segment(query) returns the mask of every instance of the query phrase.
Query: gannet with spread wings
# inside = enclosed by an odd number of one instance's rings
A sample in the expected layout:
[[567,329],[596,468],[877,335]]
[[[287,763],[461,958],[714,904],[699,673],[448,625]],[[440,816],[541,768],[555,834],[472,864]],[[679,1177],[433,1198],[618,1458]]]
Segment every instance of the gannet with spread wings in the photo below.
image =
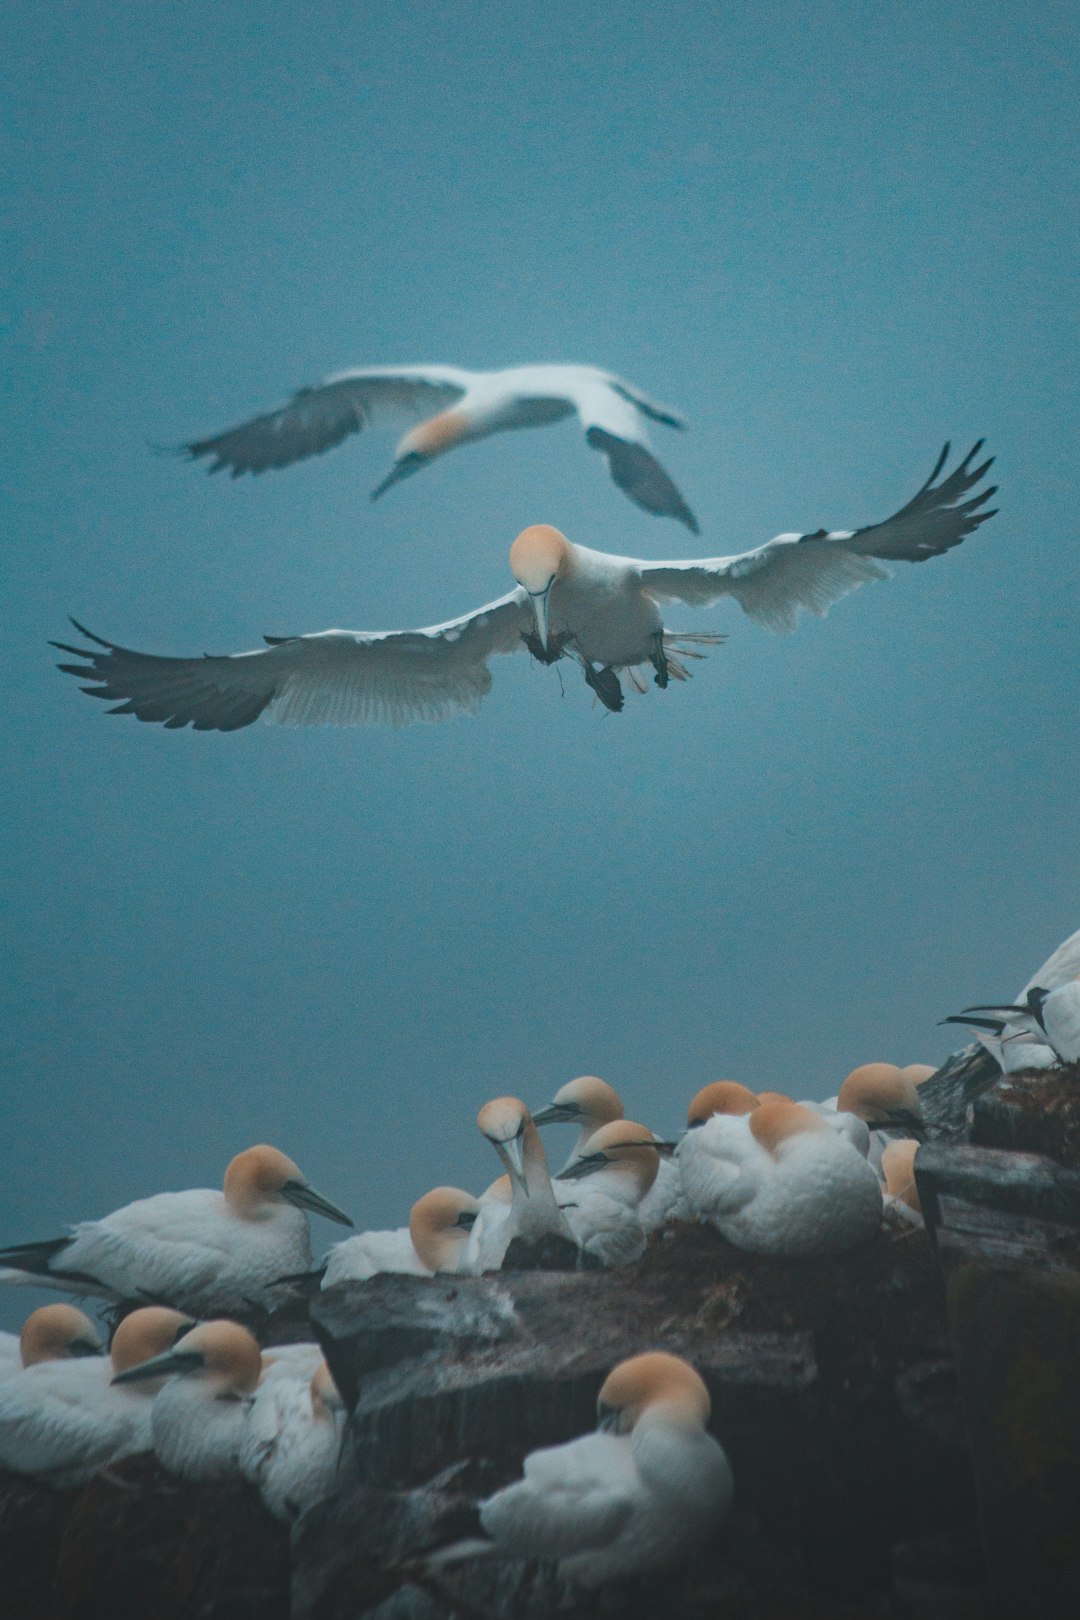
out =
[[862,529],[779,535],[761,547],[733,557],[657,562],[614,556],[575,545],[550,525],[535,525],[521,532],[509,552],[516,589],[467,615],[424,629],[388,632],[335,630],[287,638],[267,638],[267,648],[230,655],[175,659],[133,651],[79,629],[96,647],[57,646],[83,661],[58,667],[90,683],[82,690],[114,704],[111,711],[176,728],[190,724],[197,730],[236,730],[261,718],[288,725],[406,723],[474,711],[491,687],[490,657],[526,648],[543,663],[575,659],[602,704],[615,712],[623,707],[620,672],[644,692],[641,670],[652,668],[657,686],[689,676],[683,658],[703,656],[695,647],[724,639],[713,633],[684,634],[666,629],[658,604],[672,599],[700,607],[732,595],[750,618],[776,632],[793,629],[801,608],[822,616],[832,603],[867,581],[887,576],[890,561],[921,562],[951,549],[995,513],[985,508],[994,486],[972,493],[992,462],[973,467],[981,440],[948,476],[935,484],[948,456],[946,444],[930,478],[909,502],[886,521]]

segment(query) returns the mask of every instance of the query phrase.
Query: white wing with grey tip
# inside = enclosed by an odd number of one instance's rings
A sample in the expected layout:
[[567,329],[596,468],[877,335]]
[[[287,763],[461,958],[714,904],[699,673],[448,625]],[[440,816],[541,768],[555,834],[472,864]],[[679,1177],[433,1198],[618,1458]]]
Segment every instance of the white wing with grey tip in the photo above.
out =
[[997,490],[993,485],[966,499],[991,466],[993,458],[971,467],[984,442],[980,440],[947,478],[935,485],[950,452],[946,444],[927,482],[908,503],[884,522],[857,530],[780,535],[759,548],[733,557],[670,562],[639,562],[643,589],[659,600],[677,599],[693,605],[707,606],[727,594],[735,597],[749,617],[777,632],[792,630],[801,608],[823,616],[833,602],[869,580],[888,576],[887,562],[920,562],[948,551],[996,513],[982,508]]
[[534,625],[534,614],[526,592],[520,588],[459,619],[424,629],[384,632],[334,630],[291,638],[268,638],[265,649],[231,655],[176,658],[141,653],[104,641],[76,623],[76,629],[97,645],[91,648],[52,643],[85,662],[57,666],[65,672],[92,683],[81,689],[114,705],[108,712],[129,715],[173,729],[190,725],[196,730],[235,731],[264,716],[268,721],[292,726],[393,724],[440,720],[457,712],[474,712],[492,684],[487,661],[493,654],[509,654],[523,646],[522,634]]
[[298,390],[287,404],[222,433],[184,446],[192,460],[211,456],[210,473],[228,469],[233,478],[285,467],[333,448],[349,436],[371,426],[407,427],[449,407],[465,395],[472,379],[469,372],[457,368],[438,366],[402,366],[381,368],[358,368],[333,374],[316,385]]

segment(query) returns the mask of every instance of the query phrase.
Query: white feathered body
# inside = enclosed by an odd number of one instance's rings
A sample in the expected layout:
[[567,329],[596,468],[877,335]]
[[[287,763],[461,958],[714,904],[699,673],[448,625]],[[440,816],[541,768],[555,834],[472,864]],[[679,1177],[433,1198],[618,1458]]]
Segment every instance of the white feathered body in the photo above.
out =
[[548,607],[550,633],[572,635],[574,647],[590,662],[618,669],[648,663],[664,627],[662,615],[655,601],[642,590],[639,567],[633,560],[616,557],[574,546],[574,568],[552,584]]
[[345,1411],[332,1412],[312,1397],[310,1374],[290,1369],[277,1377],[261,1380],[243,1427],[239,1452],[239,1471],[257,1487],[268,1510],[280,1519],[291,1520],[335,1488]]
[[656,1180],[637,1207],[637,1216],[647,1236],[672,1220],[687,1220],[691,1218],[691,1211],[682,1184],[682,1178],[678,1163],[674,1159],[661,1156]]
[[345,1281],[365,1281],[382,1272],[429,1276],[434,1275],[416,1253],[408,1226],[397,1229],[366,1231],[333,1245],[328,1253],[321,1287],[326,1289]]
[[113,1367],[106,1356],[41,1362],[0,1380],[0,1468],[40,1478],[57,1487],[84,1484],[106,1465],[125,1456],[150,1449],[153,1398],[146,1390],[112,1386]]
[[881,1186],[873,1166],[840,1135],[830,1132],[802,1132],[779,1143],[774,1152],[741,1167],[752,1185],[747,1196],[732,1201],[732,1207],[715,1215],[714,1223],[728,1241],[750,1252],[789,1258],[814,1258],[838,1255],[872,1238],[879,1229],[882,1212]]
[[596,1432],[561,1446],[536,1451],[525,1459],[523,1480],[497,1493],[481,1505],[481,1523],[502,1556],[559,1560],[560,1574],[586,1588],[669,1564],[707,1536],[729,1511],[733,1493],[731,1471],[721,1447],[704,1431],[683,1428],[646,1413],[628,1437]]
[[228,1478],[239,1473],[239,1454],[252,1397],[223,1394],[202,1378],[180,1375],[170,1379],[155,1398],[151,1414],[151,1436],[154,1453],[167,1471],[187,1480],[206,1481]]
[[261,1288],[291,1273],[307,1271],[312,1263],[308,1222],[305,1213],[284,1202],[271,1204],[255,1219],[236,1215],[220,1190],[191,1189],[181,1192],[163,1193],[129,1204],[99,1220],[79,1223],[72,1230],[72,1240],[50,1263],[57,1272],[76,1272],[94,1281],[69,1283],[61,1276],[15,1274],[20,1279],[75,1292],[164,1303],[198,1316],[209,1317],[235,1310]]

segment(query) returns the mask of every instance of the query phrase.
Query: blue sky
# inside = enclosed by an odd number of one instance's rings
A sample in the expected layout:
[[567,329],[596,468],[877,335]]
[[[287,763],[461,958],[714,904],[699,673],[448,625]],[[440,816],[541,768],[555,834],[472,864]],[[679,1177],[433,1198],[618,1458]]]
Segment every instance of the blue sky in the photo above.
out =
[[[28,1239],[162,1187],[215,1184],[234,1150],[271,1139],[364,1225],[396,1224],[434,1181],[483,1185],[497,1169],[471,1123],[481,1101],[503,1091],[541,1100],[573,1073],[598,1072],[622,1089],[631,1113],[668,1132],[700,1083],[722,1076],[822,1096],[858,1061],[937,1059],[953,1044],[935,1020],[969,1001],[1010,994],[1079,921],[1075,326],[1077,22],[1068,5],[625,4],[609,15],[567,4],[209,5],[177,10],[98,3],[11,9],[3,48],[5,210],[17,226],[3,291],[6,741],[0,819],[7,939],[3,1236]],[[53,670],[47,643],[72,612],[108,637],[160,652],[235,651],[269,633],[432,623],[505,591],[509,542],[524,524],[545,520],[597,548],[657,558],[742,550],[782,530],[855,525],[887,515],[919,486],[947,436],[959,451],[983,434],[998,457],[1001,515],[950,556],[863,591],[787,638],[771,638],[728,605],[671,622],[732,632],[692,682],[603,715],[578,681],[507,659],[478,718],[409,729],[191,735],[109,718]],[[222,428],[342,365],[425,360],[480,366],[576,359],[612,368],[687,413],[693,431],[653,439],[702,523],[701,542],[629,505],[570,423],[469,447],[368,506],[393,444],[375,433],[291,472],[231,484],[150,449]]]

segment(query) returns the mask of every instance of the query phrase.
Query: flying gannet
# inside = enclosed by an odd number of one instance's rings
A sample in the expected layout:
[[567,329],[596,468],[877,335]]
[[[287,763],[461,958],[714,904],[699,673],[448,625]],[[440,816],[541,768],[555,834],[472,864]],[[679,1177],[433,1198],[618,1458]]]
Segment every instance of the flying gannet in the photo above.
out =
[[583,365],[528,366],[493,372],[472,372],[455,367],[406,365],[343,371],[296,393],[286,405],[217,435],[184,446],[192,459],[211,457],[210,472],[228,469],[232,477],[279,468],[324,452],[365,428],[414,424],[397,445],[392,469],[372,492],[372,500],[458,445],[512,429],[544,426],[577,413],[588,445],[606,456],[613,481],[641,508],[656,515],[673,517],[697,534],[698,524],[673,482],[650,450],[645,419],[684,429],[684,419],[615,375]]
[[604,707],[617,713],[624,705],[621,673],[642,693],[650,670],[658,687],[690,676],[683,659],[705,656],[695,648],[724,640],[719,634],[672,632],[665,627],[659,603],[674,600],[703,608],[730,594],[753,620],[777,632],[793,628],[801,608],[822,616],[832,603],[869,580],[888,576],[888,561],[920,562],[949,550],[995,513],[981,509],[995,489],[964,499],[991,464],[971,467],[980,445],[937,485],[948,445],[926,484],[902,509],[882,523],[857,530],[781,535],[755,550],[724,558],[650,562],[588,550],[543,523],[523,530],[509,550],[515,590],[458,619],[422,629],[401,631],[333,631],[268,639],[266,648],[237,654],[180,659],[142,653],[108,642],[72,622],[96,647],[53,644],[84,662],[59,664],[61,670],[89,683],[82,690],[114,705],[109,711],[176,728],[233,731],[262,718],[284,725],[404,724],[474,711],[491,687],[490,657],[526,649],[544,665],[570,658]]
[[711,1405],[704,1382],[686,1360],[653,1350],[616,1365],[600,1390],[597,1406],[598,1430],[568,1443],[535,1451],[524,1458],[523,1478],[478,1504],[483,1538],[456,1543],[428,1561],[434,1567],[471,1557],[558,1560],[559,1575],[586,1589],[671,1564],[706,1539],[730,1511],[734,1490],[731,1468],[720,1444],[706,1431]]
[[16,1376],[0,1381],[0,1466],[63,1487],[84,1483],[107,1464],[150,1448],[152,1397],[160,1386],[152,1383],[133,1389],[117,1388],[111,1379],[141,1372],[141,1368],[172,1346],[178,1334],[193,1325],[183,1314],[157,1306],[132,1311],[118,1324],[108,1359],[94,1354],[84,1359],[57,1359],[34,1362]]
[[151,1299],[166,1302],[199,1317],[242,1306],[258,1289],[286,1275],[311,1269],[308,1211],[350,1226],[349,1217],[312,1188],[295,1163],[273,1147],[259,1144],[234,1157],[225,1173],[223,1191],[200,1189],[161,1194],[129,1204],[99,1220],[79,1222],[68,1237],[0,1249],[0,1281],[41,1284],[71,1292],[124,1300]]
[[[557,1173],[556,1181],[582,1152],[590,1137],[604,1125],[624,1118],[624,1108],[617,1090],[599,1077],[586,1075],[575,1078],[558,1089],[550,1103],[533,1112],[534,1123],[541,1127],[553,1123],[576,1123],[579,1128],[576,1142],[563,1170]],[[672,1220],[689,1218],[689,1208],[683,1196],[678,1166],[671,1157],[661,1157],[656,1179],[637,1207],[637,1216],[647,1235]]]
[[128,1385],[150,1378],[168,1380],[152,1404],[150,1429],[154,1452],[167,1471],[192,1481],[226,1477],[239,1471],[239,1456],[249,1405],[262,1371],[261,1353],[254,1337],[243,1326],[229,1320],[213,1320],[199,1324],[180,1337],[170,1350],[116,1375],[113,1384]]
[[324,1290],[344,1281],[362,1281],[382,1272],[428,1275],[456,1272],[462,1264],[468,1238],[480,1211],[480,1202],[470,1194],[455,1187],[437,1187],[413,1203],[407,1228],[363,1232],[334,1245],[328,1253],[321,1286]]

